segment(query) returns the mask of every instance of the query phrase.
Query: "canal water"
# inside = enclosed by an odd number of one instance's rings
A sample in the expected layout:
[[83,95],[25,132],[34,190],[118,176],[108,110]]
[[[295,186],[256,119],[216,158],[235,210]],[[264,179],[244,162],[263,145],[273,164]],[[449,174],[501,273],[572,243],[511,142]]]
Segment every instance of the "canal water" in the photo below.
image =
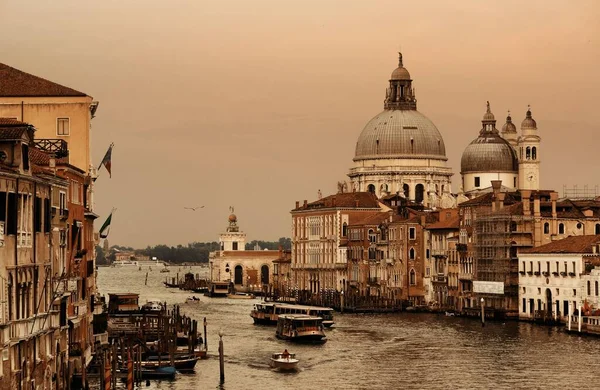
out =
[[[600,339],[569,335],[554,328],[514,322],[487,322],[485,328],[476,320],[428,314],[409,314],[371,315],[339,314],[335,316],[336,326],[327,332],[328,342],[323,345],[293,345],[275,338],[273,327],[255,326],[249,314],[257,300],[200,297],[199,303],[184,303],[191,293],[164,287],[163,280],[188,272],[190,268],[171,267],[171,273],[149,272],[135,268],[102,268],[98,269],[98,288],[101,295],[116,292],[134,292],[140,294],[140,305],[150,299],[159,299],[170,304],[180,304],[182,313],[200,321],[206,316],[208,325],[208,359],[199,361],[194,374],[179,374],[175,381],[151,382],[147,389],[348,389],[465,389],[469,388],[496,389],[523,388],[532,389],[597,388],[595,375],[600,367],[599,359]],[[268,364],[271,353],[280,352],[286,348],[301,360],[297,373],[281,373],[270,369]],[[219,385],[218,330],[224,331],[225,384]],[[192,267],[192,273],[205,274],[206,268]]]

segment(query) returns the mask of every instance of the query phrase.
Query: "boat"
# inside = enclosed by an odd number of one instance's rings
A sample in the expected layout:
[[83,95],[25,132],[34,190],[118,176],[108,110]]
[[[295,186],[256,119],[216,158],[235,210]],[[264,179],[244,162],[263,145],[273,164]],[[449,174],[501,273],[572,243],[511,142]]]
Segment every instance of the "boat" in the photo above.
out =
[[286,354],[284,353],[273,353],[270,359],[270,366],[278,369],[284,371],[289,371],[296,370],[299,360],[295,358],[295,354],[291,353]]
[[284,303],[270,303],[262,302],[254,305],[254,307],[250,315],[253,319],[255,324],[272,325],[276,325],[278,320],[279,315],[286,314],[301,314],[321,317],[323,320],[323,325],[326,327],[330,327],[334,325],[333,313],[334,311],[332,308],[301,305],[295,305]]
[[454,314],[456,313],[452,312],[446,311],[445,314],[445,316],[451,317],[456,315]]
[[147,311],[158,312],[163,310],[163,304],[160,300],[156,299],[151,299],[153,300],[148,300],[147,303],[142,306],[142,311]]
[[[200,358],[194,354],[188,354],[184,355],[176,355],[173,360],[174,368],[179,371],[189,371],[194,370],[196,363]],[[147,356],[141,363],[142,368],[151,369],[163,368],[171,366],[171,360],[168,354],[160,355],[160,360],[158,355],[151,356]]]
[[299,315],[280,315],[278,318],[276,333],[277,338],[289,341],[319,344],[325,343],[327,339],[324,332],[324,327],[322,322],[322,318],[308,315]]
[[[163,367],[159,367],[154,369],[141,368],[140,372],[142,379],[174,379],[177,371],[175,367],[171,366],[167,366]],[[127,373],[127,368],[121,368],[119,371],[122,373]]]
[[251,293],[237,292],[236,293],[230,294],[227,295],[228,298],[235,299],[254,299],[255,297],[255,295]]
[[204,294],[210,297],[226,297],[229,293],[229,287],[230,283],[226,281],[210,281],[208,284],[207,292]]
[[200,299],[194,296],[190,297],[189,296],[186,300],[186,303],[199,303],[200,301]]
[[130,266],[138,266],[138,262],[134,260],[117,260],[113,262],[112,265],[121,267]]

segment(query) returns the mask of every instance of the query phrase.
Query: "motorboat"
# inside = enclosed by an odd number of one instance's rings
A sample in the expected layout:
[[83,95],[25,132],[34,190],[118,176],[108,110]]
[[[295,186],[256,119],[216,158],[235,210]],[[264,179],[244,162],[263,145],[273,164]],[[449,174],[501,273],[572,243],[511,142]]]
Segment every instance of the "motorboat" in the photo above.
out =
[[296,370],[299,360],[295,358],[295,354],[291,353],[273,353],[270,359],[270,366],[277,369],[284,371],[289,371]]
[[166,267],[163,268],[159,271],[162,273],[167,273],[171,271]]
[[279,315],[276,332],[276,337],[288,341],[321,344],[327,341],[324,331],[323,321],[321,317],[318,317],[306,315]]
[[237,299],[254,299],[255,297],[255,295],[251,293],[237,292],[236,293],[228,294],[227,296],[228,298]]
[[[142,379],[174,379],[177,371],[175,367],[171,366],[167,366],[163,367],[159,367],[153,369],[143,368],[139,371]],[[122,373],[127,373],[127,368],[121,368],[119,371]]]
[[195,296],[191,296],[186,299],[186,303],[200,303],[200,299],[199,298]]
[[142,311],[145,311],[158,312],[163,310],[163,304],[160,300],[156,299],[152,299],[154,300],[148,300],[147,303],[142,306]]
[[253,319],[255,324],[277,325],[279,315],[292,314],[301,314],[318,317],[322,317],[322,322],[324,327],[328,328],[334,325],[333,310],[332,308],[290,304],[286,303],[279,303],[275,302],[271,303],[267,302],[262,302],[254,305],[254,307],[250,315]]

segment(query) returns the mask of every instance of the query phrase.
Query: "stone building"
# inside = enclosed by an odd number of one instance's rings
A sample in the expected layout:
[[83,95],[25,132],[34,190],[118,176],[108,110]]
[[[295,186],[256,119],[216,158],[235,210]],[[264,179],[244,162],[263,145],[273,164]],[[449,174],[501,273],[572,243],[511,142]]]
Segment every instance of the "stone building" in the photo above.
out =
[[558,320],[564,322],[569,314],[582,309],[588,311],[600,309],[598,296],[599,271],[594,267],[600,265],[600,256],[598,252],[600,241],[600,235],[588,235],[586,236],[572,236],[549,243],[526,251],[519,256],[519,318],[529,320]]
[[[56,222],[52,229],[50,244],[52,263],[49,291],[54,295],[53,305],[57,305],[65,317],[66,341],[57,336],[58,347],[47,352],[56,359],[65,359],[55,365],[62,374],[52,377],[52,381],[59,381],[62,388],[75,370],[84,372],[84,366],[90,363],[93,342],[91,319],[96,290],[95,277],[95,245],[97,240],[93,225],[97,216],[94,212],[93,195],[93,180],[96,174],[90,156],[91,126],[98,104],[86,94],[0,63],[0,117],[9,118],[3,120],[30,124],[35,130],[35,138],[30,138],[28,158],[30,165],[38,171],[32,174],[41,175],[52,183],[59,181],[67,184],[53,185],[49,197],[51,214]],[[63,365],[68,368],[62,376]]]
[[57,275],[67,268],[64,259],[54,255],[60,238],[59,232],[65,227],[64,216],[51,206],[59,193],[68,189],[68,180],[54,175],[52,171],[39,166],[32,162],[32,153],[35,149],[33,126],[13,119],[0,118],[0,287],[0,352],[3,358],[0,362],[1,378],[0,389],[28,388],[38,386],[52,387],[65,385],[68,381],[68,362],[67,301],[57,288]]
[[279,252],[272,250],[245,250],[246,234],[240,230],[237,224],[237,216],[232,213],[228,218],[228,226],[225,232],[221,233],[219,239],[220,250],[209,253],[210,281],[228,281],[236,291],[265,291],[272,284],[273,262],[281,257]]

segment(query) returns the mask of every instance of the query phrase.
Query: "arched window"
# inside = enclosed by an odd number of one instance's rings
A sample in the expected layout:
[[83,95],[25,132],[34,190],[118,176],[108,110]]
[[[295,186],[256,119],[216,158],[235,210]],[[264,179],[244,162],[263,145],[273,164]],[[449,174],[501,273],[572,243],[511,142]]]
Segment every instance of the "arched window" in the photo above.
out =
[[530,160],[531,158],[531,149],[528,145],[528,147],[526,147],[526,160]]
[[345,221],[342,226],[342,235],[343,237],[347,237],[347,224]]
[[410,248],[409,253],[409,258],[410,260],[414,260],[415,258],[415,252],[414,248]]
[[408,184],[404,184],[403,187],[403,191],[405,198],[408,198],[409,197],[410,189]]
[[549,224],[547,221],[544,225],[544,234],[549,234]]
[[565,232],[565,228],[563,223],[560,223],[559,226],[558,233],[560,234],[564,234]]
[[600,224],[596,224],[595,227],[595,233],[596,235],[600,234]]
[[511,221],[510,224],[510,231],[512,232],[516,232],[517,230],[517,223],[515,221]]
[[367,188],[368,192],[373,193],[375,193],[375,186],[373,184],[369,184]]
[[264,285],[268,285],[269,283],[269,269],[268,265],[263,265],[261,268],[261,283]]
[[243,268],[241,265],[237,265],[235,268],[234,274],[234,283],[237,285],[242,285],[243,283]]
[[415,285],[416,283],[416,275],[414,269],[411,269],[410,274],[410,279],[409,281],[410,285]]
[[369,242],[374,243],[376,242],[376,235],[373,229],[369,229],[368,234],[368,236]]
[[423,184],[417,184],[415,188],[415,201],[416,203],[420,203],[423,202],[424,198],[424,188]]
[[533,147],[532,148],[532,160],[536,160],[537,156],[537,150],[535,146]]

